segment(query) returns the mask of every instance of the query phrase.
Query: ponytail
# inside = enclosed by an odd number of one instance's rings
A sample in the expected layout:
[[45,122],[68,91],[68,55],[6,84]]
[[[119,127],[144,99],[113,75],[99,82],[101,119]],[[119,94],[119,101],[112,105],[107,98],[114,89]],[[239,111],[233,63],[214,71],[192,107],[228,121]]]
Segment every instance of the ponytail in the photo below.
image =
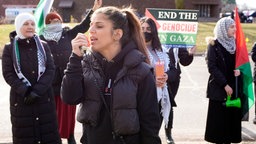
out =
[[141,27],[141,26],[140,22],[138,18],[135,14],[133,10],[133,8],[132,10],[130,6],[129,8],[126,8],[122,10],[126,15],[128,22],[128,26],[130,30],[129,33],[130,33],[130,37],[133,39],[137,46],[139,51],[140,51],[146,56],[146,60],[144,60],[148,63],[150,63],[149,61],[148,54],[147,54],[145,41]]
[[113,23],[113,29],[120,29],[123,31],[123,35],[120,40],[121,45],[123,46],[125,45],[132,40],[133,41],[134,41],[137,46],[138,50],[144,54],[146,58],[145,62],[150,63],[149,60],[146,48],[146,46],[144,38],[142,31],[140,22],[137,16],[135,15],[134,11],[135,10],[131,8],[131,6],[126,8],[120,9],[116,7],[110,6],[107,7],[103,7],[99,9],[98,9],[92,14],[102,13],[106,15]]

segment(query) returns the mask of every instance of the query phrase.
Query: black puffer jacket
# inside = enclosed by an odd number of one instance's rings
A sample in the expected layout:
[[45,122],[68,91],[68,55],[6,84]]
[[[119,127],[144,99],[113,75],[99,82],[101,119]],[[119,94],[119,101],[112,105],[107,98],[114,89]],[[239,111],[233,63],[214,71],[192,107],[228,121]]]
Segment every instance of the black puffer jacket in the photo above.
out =
[[14,69],[13,64],[13,39],[16,33],[14,32],[10,34],[12,43],[5,45],[2,57],[2,69],[4,78],[11,88],[10,95],[10,107],[12,128],[13,140],[13,144],[33,144],[37,143],[50,144],[59,144],[61,143],[58,131],[58,128],[56,116],[55,105],[51,83],[53,79],[54,75],[54,66],[49,47],[44,41],[43,46],[45,50],[47,58],[46,65],[46,69],[43,75],[37,81],[38,75],[38,64],[37,51],[36,44],[34,39],[28,39],[18,40],[18,45],[19,49],[21,70],[24,75],[29,81],[31,84],[31,91],[37,93],[40,97],[34,104],[28,105],[24,104],[24,97],[29,89],[18,77]]
[[[82,107],[79,109],[78,118],[82,123],[89,125],[86,129],[89,144],[103,144],[101,143],[115,144],[121,141],[113,141],[112,130],[117,134],[122,136],[127,144],[157,144],[161,143],[158,134],[160,127],[160,122],[156,92],[153,74],[150,67],[144,62],[144,56],[135,49],[135,43],[129,43],[118,56],[122,62],[120,63],[113,61],[113,67],[111,68],[112,72],[106,72],[105,68],[102,64],[104,60],[99,60],[95,54],[86,55],[83,60],[82,65],[81,64],[82,59],[74,54],[72,55],[63,79],[62,88],[62,97],[65,102],[71,104],[77,104],[81,103]],[[109,99],[105,94],[103,97],[106,99],[107,107],[103,104],[101,93],[103,95],[105,90],[106,78],[110,73],[110,75],[116,72],[118,73],[114,77],[113,83],[111,87],[111,95]],[[120,66],[120,69],[115,68]],[[109,109],[110,113],[106,110]]]

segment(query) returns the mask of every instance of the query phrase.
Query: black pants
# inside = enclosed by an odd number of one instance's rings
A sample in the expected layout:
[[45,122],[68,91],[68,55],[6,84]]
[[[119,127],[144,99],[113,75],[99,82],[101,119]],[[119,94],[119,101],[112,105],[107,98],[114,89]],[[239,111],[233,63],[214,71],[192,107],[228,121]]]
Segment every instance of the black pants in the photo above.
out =
[[173,107],[176,107],[177,106],[175,100],[176,94],[177,94],[180,82],[180,79],[177,79],[179,80],[169,83],[168,83],[170,100],[171,106],[171,108],[169,116],[168,129],[172,129],[173,127],[173,120],[174,116]]
[[83,144],[87,144],[88,143],[87,139],[86,126],[85,124],[82,124],[82,136],[80,140],[81,143]]

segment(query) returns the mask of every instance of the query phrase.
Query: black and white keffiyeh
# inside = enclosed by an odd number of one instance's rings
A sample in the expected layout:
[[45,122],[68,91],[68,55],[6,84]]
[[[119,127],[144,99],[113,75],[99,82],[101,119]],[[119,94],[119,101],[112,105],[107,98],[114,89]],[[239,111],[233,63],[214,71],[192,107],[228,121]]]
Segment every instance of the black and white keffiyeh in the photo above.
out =
[[[171,108],[170,98],[169,96],[167,84],[166,83],[164,87],[157,87],[157,94],[158,102],[160,102],[161,108],[161,114],[163,118],[164,124],[165,122],[165,126],[167,129],[169,118],[169,116]],[[150,62],[153,67],[155,67],[155,63],[159,61],[165,62],[164,63],[164,71],[166,72],[169,68],[169,58],[166,52],[151,49],[148,48],[147,51]],[[152,56],[155,55],[157,56]],[[158,58],[155,58],[156,57]]]
[[228,37],[228,30],[231,25],[235,24],[235,22],[232,18],[228,17],[223,17],[225,18],[221,18],[217,23],[214,29],[214,33],[215,37],[218,41],[230,54],[234,54],[236,49],[236,47],[235,38],[233,37]]
[[[37,35],[34,35],[33,37],[36,43],[37,50],[38,66],[38,76],[37,80],[39,80],[41,76],[42,76],[46,69],[46,63],[47,59],[46,54],[44,48]],[[20,80],[21,79],[27,86],[31,86],[31,84],[28,80],[23,74],[21,70],[20,60],[20,56],[18,44],[17,39],[18,41],[18,37],[16,36],[14,40],[13,57],[13,65],[16,73]]]
[[52,40],[58,42],[60,39],[63,31],[62,26],[62,24],[47,24],[42,33],[42,34],[47,41],[48,41]]

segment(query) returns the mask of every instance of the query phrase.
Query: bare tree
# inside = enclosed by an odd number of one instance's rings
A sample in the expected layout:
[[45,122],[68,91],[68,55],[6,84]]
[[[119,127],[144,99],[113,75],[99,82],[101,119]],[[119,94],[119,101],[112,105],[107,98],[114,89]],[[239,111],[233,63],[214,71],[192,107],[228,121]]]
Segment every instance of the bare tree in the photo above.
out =
[[184,0],[175,0],[175,5],[176,9],[184,9]]

